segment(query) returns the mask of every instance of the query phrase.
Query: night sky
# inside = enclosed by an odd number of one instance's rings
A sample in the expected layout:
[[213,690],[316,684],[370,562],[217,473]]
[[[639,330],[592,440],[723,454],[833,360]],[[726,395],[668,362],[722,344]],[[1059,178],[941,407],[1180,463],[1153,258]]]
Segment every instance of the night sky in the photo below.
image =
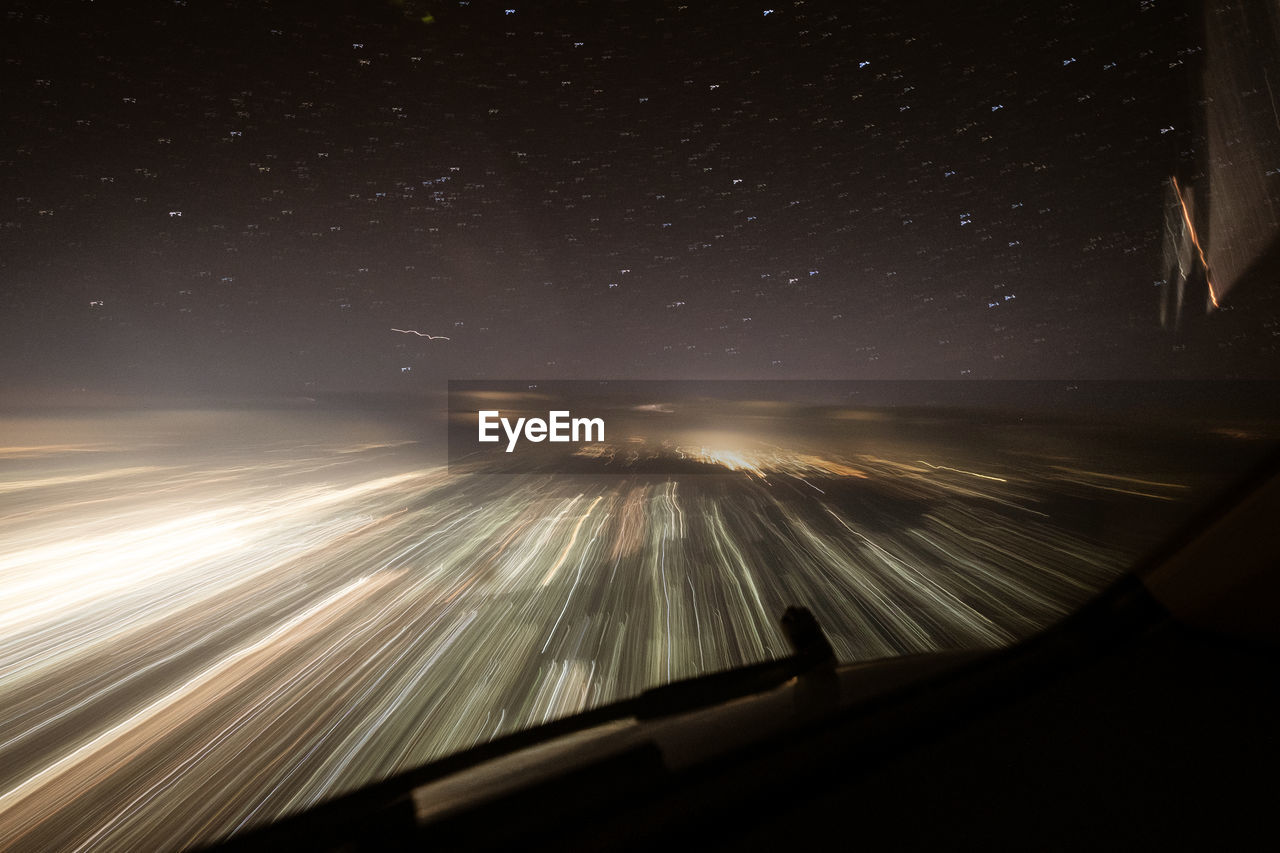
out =
[[1121,378],[1276,373],[1274,328],[1255,318],[1184,339],[1159,328],[1156,295],[1168,175],[1197,175],[1200,13],[1174,0],[1005,2],[501,3],[480,2],[179,3],[10,3],[3,26],[3,137],[0,141],[0,387],[167,393],[307,394],[359,390],[428,390],[448,378]]

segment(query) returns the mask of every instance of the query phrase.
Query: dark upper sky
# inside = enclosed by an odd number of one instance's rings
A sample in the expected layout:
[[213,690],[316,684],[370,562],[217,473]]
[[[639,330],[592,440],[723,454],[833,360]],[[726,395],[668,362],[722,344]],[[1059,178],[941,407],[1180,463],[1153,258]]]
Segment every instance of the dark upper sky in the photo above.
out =
[[82,387],[105,390],[282,392],[425,387],[446,377],[694,378],[1137,377],[1271,371],[1260,323],[1210,331],[1188,341],[1160,330],[1156,308],[1167,175],[1197,175],[1200,15],[1180,0],[1084,0],[1075,3],[967,2],[539,3],[491,2],[179,3],[11,3],[4,24],[4,132],[0,145],[0,342],[5,386]]

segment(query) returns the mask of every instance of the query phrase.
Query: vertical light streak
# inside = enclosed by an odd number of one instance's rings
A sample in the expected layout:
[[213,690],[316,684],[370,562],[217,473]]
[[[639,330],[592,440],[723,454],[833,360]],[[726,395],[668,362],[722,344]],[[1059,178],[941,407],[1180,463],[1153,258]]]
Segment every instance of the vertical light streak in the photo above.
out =
[[[541,586],[546,587],[562,567],[575,543],[582,527],[602,498],[599,494],[592,502],[584,515],[580,517],[574,528],[569,541],[559,556],[556,562],[550,569],[541,582]],[[583,495],[579,495],[574,501],[580,499]]]
[[1216,309],[1220,307],[1215,285],[1211,278],[1209,265],[1199,239],[1187,205],[1176,177],[1170,177],[1183,213],[1183,218],[1194,245],[1198,253],[1200,261],[1205,272],[1206,282],[1211,302]]

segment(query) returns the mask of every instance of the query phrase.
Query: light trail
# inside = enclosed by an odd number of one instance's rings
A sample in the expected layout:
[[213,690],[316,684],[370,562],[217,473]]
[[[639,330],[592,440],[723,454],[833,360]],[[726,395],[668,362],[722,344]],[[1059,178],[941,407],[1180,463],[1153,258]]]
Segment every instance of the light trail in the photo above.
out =
[[1003,483],[1009,482],[1006,478],[1003,478],[960,469],[948,466],[934,465],[924,460],[916,460],[921,464],[925,465],[933,470],[944,470],[986,480]]
[[[357,592],[364,595],[393,579],[394,575],[382,575],[374,585],[370,577],[358,578],[290,619],[260,639],[236,651],[197,674],[181,685],[115,725],[0,795],[0,816],[4,816],[23,800],[32,796],[81,763],[95,756],[202,688],[207,688],[217,677],[229,674],[234,666],[278,643],[285,637],[341,603],[350,608],[358,599]],[[0,817],[0,838],[12,840],[14,836],[13,828],[6,817]],[[86,784],[91,785],[101,774],[91,774]],[[237,680],[246,679],[250,673],[242,673]],[[268,662],[260,661],[256,667],[262,668]],[[25,824],[36,822],[29,816]]]
[[[604,496],[600,495],[594,499],[584,515],[579,518],[577,523],[574,527],[569,540],[557,561],[551,567],[543,578],[541,584],[544,588],[550,583],[564,563],[575,544],[582,528],[585,523]],[[575,498],[575,502],[579,499]]]
[[0,604],[0,849],[176,848],[198,845],[487,739],[666,683],[786,654],[777,617],[789,603],[811,606],[842,661],[1006,643],[1060,617],[1113,580],[1134,550],[1099,546],[1089,518],[1028,509],[1084,493],[1090,503],[1140,500],[1152,512],[1195,493],[1163,468],[1116,467],[1048,446],[1042,459],[1018,456],[1016,478],[975,473],[1012,470],[1013,461],[955,455],[944,445],[818,453],[773,446],[719,450],[701,457],[725,473],[712,477],[473,475],[423,466],[417,447],[389,437],[355,436],[345,426],[334,439],[229,446],[122,464],[113,452],[83,453],[73,441],[0,480]]
[[430,340],[443,340],[448,341],[452,338],[445,336],[433,335],[414,330],[407,330],[403,329],[393,328],[390,331],[405,334],[410,334]]
[[1184,198],[1179,184],[1175,176],[1171,176],[1170,180],[1177,196],[1183,215],[1183,219],[1196,250],[1205,273],[1207,287],[1210,299],[1215,309],[1220,307],[1215,285],[1212,280],[1208,262],[1200,242],[1186,202]]

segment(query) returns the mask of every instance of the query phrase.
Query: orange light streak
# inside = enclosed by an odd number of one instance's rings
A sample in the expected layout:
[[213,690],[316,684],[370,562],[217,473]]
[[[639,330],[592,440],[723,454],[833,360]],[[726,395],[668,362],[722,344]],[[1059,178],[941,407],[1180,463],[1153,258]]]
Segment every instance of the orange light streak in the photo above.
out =
[[1184,199],[1179,185],[1175,177],[1171,175],[1171,181],[1183,212],[1184,219],[1193,243],[1196,248],[1203,268],[1204,268],[1210,299],[1215,308],[1220,308],[1215,286],[1211,279],[1209,267],[1205,254],[1199,240],[1186,203]]

